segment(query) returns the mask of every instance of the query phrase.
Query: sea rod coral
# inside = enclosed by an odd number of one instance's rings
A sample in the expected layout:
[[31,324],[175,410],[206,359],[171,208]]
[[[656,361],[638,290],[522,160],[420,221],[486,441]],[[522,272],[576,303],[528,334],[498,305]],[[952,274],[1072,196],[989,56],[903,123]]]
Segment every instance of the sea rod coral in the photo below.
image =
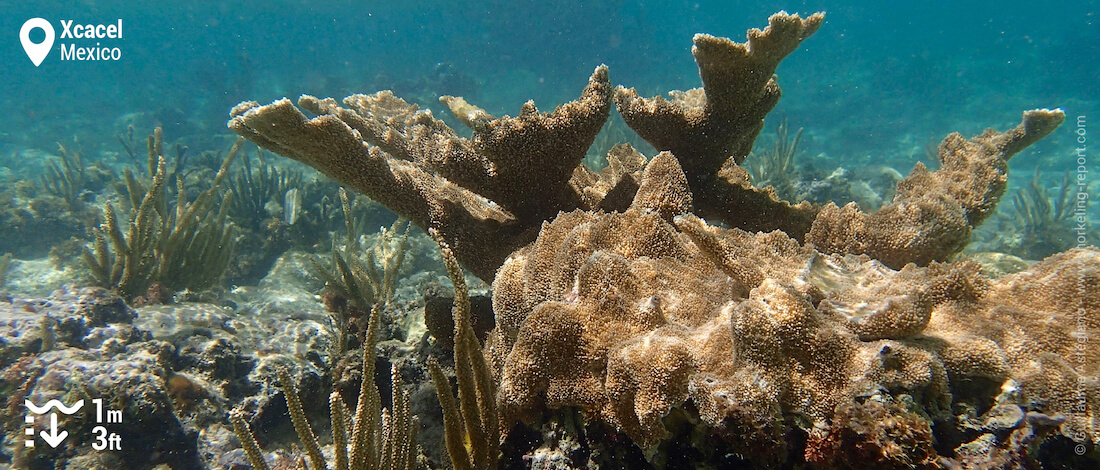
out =
[[172,292],[187,289],[203,289],[211,286],[226,270],[236,242],[235,227],[227,219],[227,208],[233,196],[232,191],[219,196],[220,186],[244,142],[241,138],[232,147],[209,187],[198,195],[194,201],[187,202],[184,179],[176,175],[177,194],[175,208],[168,205],[166,160],[163,155],[162,132],[158,127],[148,139],[148,171],[151,180],[147,186],[137,180],[128,168],[126,172],[126,188],[130,207],[126,218],[120,219],[112,204],[107,204],[103,223],[95,230],[92,246],[84,250],[83,258],[98,285],[112,289],[128,300],[144,294],[151,288],[165,288]]
[[[843,463],[854,439],[886,440],[921,452],[920,456],[883,454],[882,469],[935,461],[927,420],[949,419],[957,408],[983,413],[996,401],[1064,418],[1060,434],[1094,444],[1100,385],[1088,379],[1100,372],[1098,353],[1077,354],[1067,339],[1073,327],[1090,336],[1100,334],[1100,251],[1085,247],[1056,255],[1022,272],[991,281],[976,263],[952,258],[964,248],[971,230],[991,214],[1005,189],[1008,159],[1054,130],[1065,119],[1062,110],[1025,111],[1021,124],[1005,132],[989,131],[970,139],[951,133],[939,147],[940,168],[933,172],[920,165],[898,185],[896,198],[877,212],[781,201],[771,188],[754,188],[742,163],[780,93],[774,73],[780,61],[823,24],[822,13],[802,17],[781,12],[771,17],[767,28],[749,30],[747,43],[697,34],[692,48],[704,87],[646,100],[624,86],[611,91],[607,67],[597,68],[579,99],[542,114],[528,101],[517,117],[497,118],[455,96],[441,99],[474,134],[464,139],[437,119],[387,92],[347,97],[342,103],[303,95],[297,104],[318,117],[308,118],[285,98],[265,106],[246,101],[233,109],[229,128],[263,147],[311,165],[438,234],[464,266],[483,279],[492,279],[496,326],[484,349],[499,385],[497,399],[502,429],[540,417],[547,409],[576,408],[623,431],[652,456],[669,434],[665,421],[676,410],[684,411],[743,458],[768,466],[799,450],[783,436],[793,427],[816,432],[805,460]],[[609,113],[612,100],[627,124],[660,152],[650,160],[625,145],[611,150],[608,169],[597,175],[580,162]],[[902,424],[857,433],[837,428],[880,414]],[[949,459],[956,443],[945,438],[938,449]]]

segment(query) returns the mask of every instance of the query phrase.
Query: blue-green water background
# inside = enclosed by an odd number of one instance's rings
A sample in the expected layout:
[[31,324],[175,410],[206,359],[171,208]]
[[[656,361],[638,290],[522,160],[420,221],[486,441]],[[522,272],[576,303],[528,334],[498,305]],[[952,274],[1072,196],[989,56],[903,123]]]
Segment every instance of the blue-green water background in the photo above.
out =
[[[921,149],[954,130],[970,135],[990,126],[1003,129],[1018,122],[1021,110],[1038,107],[1063,107],[1071,119],[1094,112],[1100,95],[1100,40],[1096,1],[905,2],[771,1],[630,1],[319,2],[280,0],[261,2],[86,2],[0,2],[0,61],[3,65],[0,95],[4,124],[0,130],[0,157],[6,162],[26,148],[56,149],[56,142],[78,140],[88,159],[103,151],[119,151],[115,134],[129,123],[164,125],[168,138],[183,139],[224,134],[228,108],[243,100],[267,101],[304,94],[338,97],[390,87],[408,99],[441,109],[432,99],[439,93],[461,94],[495,114],[515,114],[524,100],[533,99],[544,110],[576,97],[595,65],[608,63],[613,83],[636,87],[646,96],[699,85],[690,50],[692,34],[703,32],[743,40],[747,28],[765,26],[767,17],[778,10],[828,13],[825,26],[782,64],[777,74],[785,96],[769,119],[784,117],[808,132],[802,148],[853,164],[891,163],[904,173],[924,155]],[[124,23],[124,39],[102,41],[123,51],[120,61],[78,62],[60,60],[60,38],[42,65],[36,68],[26,57],[18,40],[19,27],[30,17],[45,17],[57,27],[63,18],[85,23]],[[1072,166],[1072,126],[1065,126],[1015,167],[1056,170]]]

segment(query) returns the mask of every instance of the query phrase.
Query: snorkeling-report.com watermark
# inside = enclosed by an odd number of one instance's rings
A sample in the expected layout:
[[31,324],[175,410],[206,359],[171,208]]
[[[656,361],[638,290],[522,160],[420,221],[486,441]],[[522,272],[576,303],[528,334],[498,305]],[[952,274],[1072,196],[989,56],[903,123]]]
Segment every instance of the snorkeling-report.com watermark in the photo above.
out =
[[[1087,267],[1082,259],[1077,267],[1075,294],[1080,303],[1075,309],[1072,333],[1075,344],[1071,365],[1079,373],[1073,392],[1074,402],[1072,406],[1072,439],[1076,441],[1074,452],[1078,455],[1084,455],[1087,450],[1085,443],[1098,432],[1091,425],[1088,397],[1091,384],[1095,383],[1096,377],[1087,376],[1087,359],[1091,340],[1088,328],[1090,312],[1086,311],[1087,307],[1084,300],[1088,295]],[[1077,248],[1084,248],[1091,245],[1088,235],[1091,222],[1088,218],[1089,186],[1090,180],[1087,148],[1087,120],[1085,115],[1078,115],[1076,119],[1074,131],[1074,155],[1075,163],[1074,192],[1072,216],[1075,244]]]
[[[123,39],[123,20],[119,19],[112,23],[78,23],[70,18],[57,21],[61,34],[57,36],[57,30],[51,22],[42,18],[31,18],[24,22],[19,33],[19,38],[23,48],[31,62],[37,67],[49,56],[54,46],[55,39],[68,40],[58,44],[60,61],[119,61],[122,57],[122,48],[112,43]],[[43,31],[44,35],[42,42],[35,42],[30,33],[37,29]]]

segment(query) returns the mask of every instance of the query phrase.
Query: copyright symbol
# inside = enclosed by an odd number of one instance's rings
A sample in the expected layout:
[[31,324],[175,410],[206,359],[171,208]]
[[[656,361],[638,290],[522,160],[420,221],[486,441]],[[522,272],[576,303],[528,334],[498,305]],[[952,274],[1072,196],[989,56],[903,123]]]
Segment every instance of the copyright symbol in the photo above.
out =
[[1076,455],[1080,456],[1084,455],[1086,451],[1086,447],[1082,444],[1076,444],[1074,448],[1074,453],[1075,451]]

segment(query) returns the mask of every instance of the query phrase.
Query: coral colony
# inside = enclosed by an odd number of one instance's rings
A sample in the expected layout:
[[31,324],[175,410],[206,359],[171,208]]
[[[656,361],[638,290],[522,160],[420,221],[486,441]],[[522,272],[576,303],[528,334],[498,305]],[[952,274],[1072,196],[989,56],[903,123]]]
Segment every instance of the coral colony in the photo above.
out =
[[[304,163],[382,203],[419,226],[436,232],[466,269],[491,283],[496,324],[483,350],[498,387],[494,402],[506,439],[515,422],[540,423],[556,410],[574,409],[624,432],[653,460],[675,429],[696,425],[732,453],[762,466],[785,461],[793,430],[807,434],[803,459],[817,466],[843,468],[859,461],[875,468],[910,468],[1032,461],[1036,443],[1059,432],[1097,442],[1095,410],[1100,401],[1098,348],[1088,350],[1082,369],[1066,362],[1077,351],[1067,339],[1079,311],[1087,312],[1085,331],[1100,335],[1100,252],[1093,248],[1074,248],[1012,275],[991,281],[974,262],[955,260],[973,229],[989,216],[1004,193],[1009,158],[1058,128],[1064,119],[1062,110],[1028,110],[1016,128],[969,138],[951,133],[938,147],[939,170],[931,171],[920,164],[898,184],[895,199],[871,214],[854,205],[787,204],[769,188],[754,188],[741,165],[781,93],[774,74],[779,62],[822,25],[823,14],[801,17],[779,12],[764,30],[749,30],[747,44],[700,34],[692,47],[704,87],[647,100],[631,89],[610,86],[608,67],[598,66],[578,99],[545,114],[526,102],[517,117],[495,117],[457,97],[440,98],[474,134],[464,139],[430,113],[385,92],[336,100],[302,96],[297,105],[318,117],[308,118],[285,98],[265,106],[246,101],[233,109],[229,128],[262,147]],[[626,145],[609,152],[609,167],[598,175],[580,163],[613,105],[629,126],[660,152],[648,160]],[[931,423],[953,423],[957,409],[968,408],[1018,414],[1019,418],[983,446],[978,431],[932,440]]]
[[[781,127],[770,164],[753,164],[752,146],[781,95],[776,67],[822,26],[825,16],[776,13],[744,43],[699,33],[692,49],[703,87],[648,99],[612,81],[608,66],[598,66],[577,99],[546,113],[525,102],[517,116],[497,117],[457,96],[440,97],[471,138],[389,91],[337,100],[310,96],[234,106],[227,127],[240,136],[229,152],[198,155],[207,168],[185,168],[186,147],[166,159],[161,129],[148,138],[148,159],[135,156],[132,134],[118,138],[137,167],[120,178],[64,148],[41,182],[53,219],[7,209],[26,228],[11,235],[19,249],[40,251],[75,235],[37,226],[95,226],[89,243],[50,253],[83,261],[96,288],[58,291],[48,299],[0,302],[0,396],[0,418],[11,434],[44,425],[17,412],[22,402],[104,397],[127,419],[115,425],[123,449],[114,454],[92,454],[82,440],[91,427],[64,417],[73,441],[60,447],[20,447],[10,451],[15,468],[47,468],[46,462],[66,462],[67,468],[238,468],[383,469],[452,468],[779,468],[800,469],[1099,468],[1100,349],[1080,340],[1100,337],[1100,250],[1088,245],[1051,247],[1052,233],[1076,216],[1067,175],[1061,199],[1051,204],[1039,179],[1012,200],[1021,220],[1033,227],[1021,247],[1046,259],[997,272],[964,253],[1006,192],[1009,159],[1054,131],[1066,118],[1060,109],[1025,110],[1017,127],[968,137],[950,133],[934,152],[939,168],[917,164],[879,207],[784,201],[772,186],[758,187],[762,172],[790,171],[800,135]],[[631,131],[657,151],[648,156],[626,143],[609,148],[606,167],[595,172],[584,158],[614,112],[621,136]],[[264,150],[301,162],[368,198],[267,162]],[[74,28],[70,34],[122,35],[120,24]],[[118,196],[101,209],[91,202],[113,177]],[[795,178],[769,173],[784,195],[795,194]],[[401,217],[379,220],[378,203]],[[0,255],[0,282],[13,258]],[[453,290],[441,278],[440,253]],[[210,294],[221,283],[236,287]]]

